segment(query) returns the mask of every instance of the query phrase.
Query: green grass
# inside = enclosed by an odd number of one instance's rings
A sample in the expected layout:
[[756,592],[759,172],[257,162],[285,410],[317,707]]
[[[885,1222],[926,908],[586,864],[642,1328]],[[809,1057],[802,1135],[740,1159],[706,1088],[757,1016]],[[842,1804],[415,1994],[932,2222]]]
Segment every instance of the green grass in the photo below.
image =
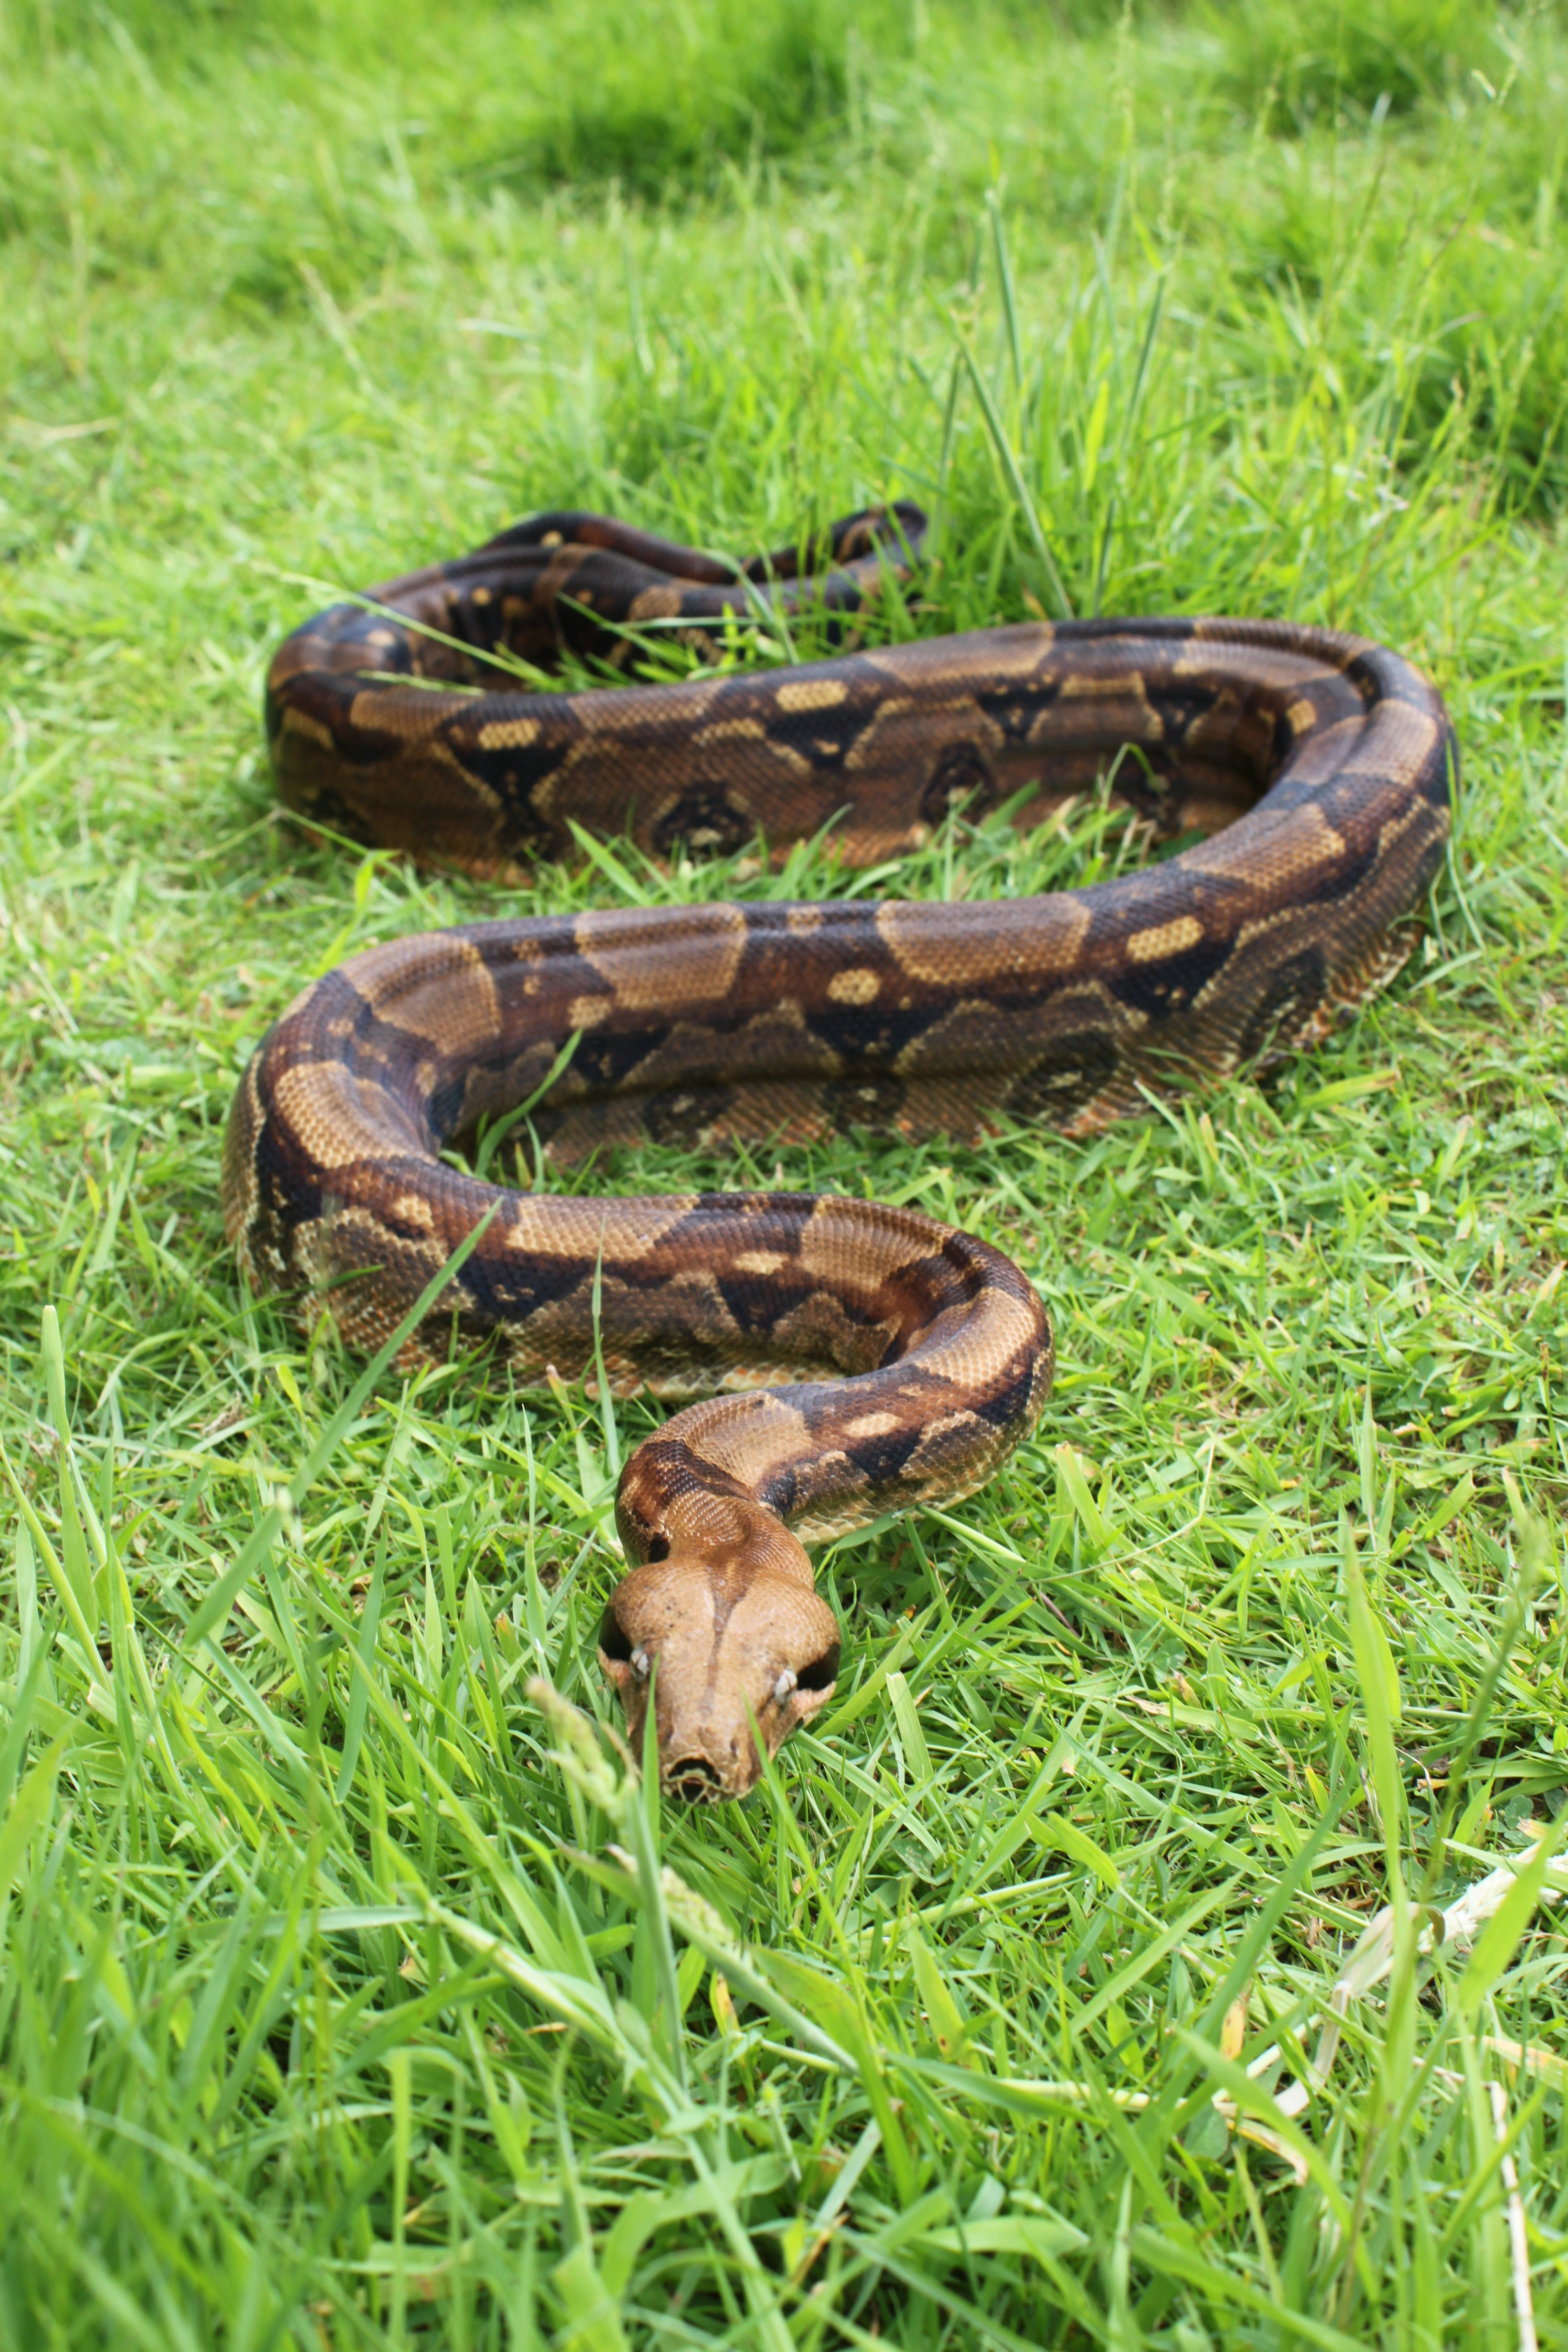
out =
[[[1520,2341],[1488,2081],[1504,2085],[1542,2345],[1568,2345],[1568,2179],[1561,2091],[1503,2067],[1497,2036],[1563,2050],[1568,1943],[1550,1910],[1471,1978],[1401,1938],[1393,1985],[1352,2009],[1330,2084],[1299,2119],[1307,2182],[1213,2107],[1234,2066],[1279,2043],[1262,2098],[1303,2074],[1343,1958],[1384,1900],[1447,1901],[1565,1807],[1563,1353],[1568,1074],[1567,24],[1558,10],[1402,0],[1115,7],[974,0],[515,5],[4,0],[0,7],[0,1324],[5,1573],[0,1612],[0,2343],[27,2347],[768,2347],[1513,2346]],[[310,849],[274,814],[256,725],[265,653],[316,599],[470,544],[531,506],[582,503],[742,553],[893,494],[932,505],[940,561],[889,627],[929,634],[1052,608],[1272,613],[1366,629],[1427,662],[1450,697],[1467,761],[1454,857],[1407,974],[1369,1016],[1266,1088],[1241,1083],[1080,1149],[1022,1133],[979,1153],[864,1138],[776,1155],[783,1179],[917,1202],[1013,1251],[1052,1305],[1062,1366],[1038,1438],[984,1495],[821,1560],[850,1646],[835,1705],[744,1810],[662,1816],[529,1695],[535,1676],[607,1725],[594,1633],[616,1572],[607,1482],[654,1409],[489,1393],[458,1370],[381,1381],[239,1294],[216,1208],[221,1125],[245,1054],[295,988],[356,944],[520,904],[516,895]],[[1086,877],[1126,848],[1091,813],[1069,842],[964,833],[878,877],[602,865],[538,877],[538,907],[822,888],[984,895]],[[775,1154],[701,1163],[655,1150],[573,1177],[589,1189],[773,1180]]]

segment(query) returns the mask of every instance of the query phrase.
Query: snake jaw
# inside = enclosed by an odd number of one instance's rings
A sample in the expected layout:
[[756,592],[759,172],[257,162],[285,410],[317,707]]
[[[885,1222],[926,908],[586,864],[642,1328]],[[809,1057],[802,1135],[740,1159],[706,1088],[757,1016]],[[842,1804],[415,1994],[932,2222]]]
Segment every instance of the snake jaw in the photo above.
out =
[[667,1558],[632,1570],[613,1595],[601,1629],[599,1662],[621,1699],[634,1751],[643,1739],[650,1686],[654,1694],[661,1787],[667,1797],[707,1803],[746,1795],[762,1774],[763,1754],[775,1756],[793,1732],[827,1703],[835,1685],[839,1651],[837,1621],[811,1587],[809,1561],[798,1543],[768,1514],[755,1513],[766,1527],[748,1527],[741,1545],[674,1546]]

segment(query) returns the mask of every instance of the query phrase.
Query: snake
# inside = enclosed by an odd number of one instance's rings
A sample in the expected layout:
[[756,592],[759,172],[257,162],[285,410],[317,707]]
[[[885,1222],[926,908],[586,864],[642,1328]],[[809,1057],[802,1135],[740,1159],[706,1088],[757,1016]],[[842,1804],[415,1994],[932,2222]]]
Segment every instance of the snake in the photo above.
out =
[[[1374,641],[1284,620],[1172,616],[1026,621],[923,638],[906,586],[929,557],[926,517],[904,501],[862,509],[792,549],[736,564],[588,512],[558,510],[312,615],[279,647],[268,675],[265,725],[280,797],[308,828],[514,883],[602,836],[668,864],[826,838],[849,870],[920,848],[951,821],[1059,824],[1095,794],[1142,829],[1147,860],[1093,884],[1026,898],[654,903],[475,921],[369,947],[306,987],[255,1049],[232,1107],[223,1155],[225,1226],[251,1286],[291,1298],[307,1330],[325,1309],[353,1349],[382,1348],[435,1286],[401,1361],[488,1350],[521,1390],[574,1379],[683,1402],[628,1455],[615,1496],[626,1570],[604,1610],[597,1649],[636,1753],[651,1729],[665,1795],[702,1803],[745,1795],[788,1738],[829,1703],[840,1672],[841,1627],[816,1586],[810,1548],[890,1516],[971,1496],[1036,1428],[1053,1377],[1053,1326],[1034,1284],[1001,1250],[913,1208],[824,1193],[742,1189],[605,1199],[546,1189],[548,1172],[619,1146],[805,1145],[839,1129],[974,1145],[1023,1126],[1082,1139],[1193,1084],[1268,1067],[1321,1040],[1399,969],[1447,842],[1458,768],[1454,730],[1436,690],[1407,659]],[[473,1140],[525,1114],[536,1141],[535,1181],[500,1187],[476,1173]],[[785,656],[803,625],[826,633],[826,658],[745,666],[758,630]]]

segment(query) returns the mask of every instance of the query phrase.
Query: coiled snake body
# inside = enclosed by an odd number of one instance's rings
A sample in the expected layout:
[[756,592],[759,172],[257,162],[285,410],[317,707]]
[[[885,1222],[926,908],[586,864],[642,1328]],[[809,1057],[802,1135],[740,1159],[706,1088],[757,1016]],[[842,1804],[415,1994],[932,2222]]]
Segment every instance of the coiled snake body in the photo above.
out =
[[1030,824],[1105,778],[1160,838],[1198,837],[1164,862],[1084,889],[999,903],[746,903],[489,921],[397,941],[355,956],[297,998],[255,1054],[230,1115],[224,1182],[226,1225],[254,1285],[300,1290],[361,1347],[379,1345],[487,1212],[501,1204],[414,1344],[444,1356],[454,1336],[504,1348],[521,1380],[600,1370],[618,1388],[700,1397],[639,1447],[621,1475],[616,1513],[630,1567],[605,1612],[599,1652],[637,1738],[652,1683],[664,1786],[688,1798],[735,1795],[833,1689],[840,1640],[803,1547],[896,1509],[972,1492],[1034,1426],[1052,1375],[1049,1319],[1028,1280],[995,1250],[914,1212],[826,1196],[745,1192],[609,1201],[500,1192],[447,1163],[442,1148],[536,1095],[535,1128],[559,1163],[605,1143],[814,1138],[847,1122],[967,1139],[1024,1119],[1079,1137],[1183,1082],[1276,1059],[1319,1038],[1397,966],[1396,921],[1417,902],[1444,853],[1456,749],[1440,699],[1407,662],[1372,642],[1268,622],[1156,619],[1000,627],[761,673],[574,694],[495,690],[492,656],[626,655],[625,622],[699,632],[754,607],[852,613],[919,555],[924,519],[906,507],[853,516],[816,548],[737,571],[588,514],[542,515],[465,559],[413,574],[311,619],[279,648],[268,682],[268,736],[285,799],[323,825],[485,871],[570,850],[572,822],[663,854],[764,840],[773,850],[828,825],[852,864],[918,845],[946,814],[1008,803]]

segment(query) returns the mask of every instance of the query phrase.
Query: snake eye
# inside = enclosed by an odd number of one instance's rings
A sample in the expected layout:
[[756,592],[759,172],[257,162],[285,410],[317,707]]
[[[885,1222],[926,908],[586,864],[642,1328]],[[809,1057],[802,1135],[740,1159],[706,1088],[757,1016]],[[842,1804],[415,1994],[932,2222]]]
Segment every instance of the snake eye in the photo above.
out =
[[612,1603],[605,1611],[599,1630],[598,1647],[605,1656],[613,1663],[628,1664],[632,1661],[633,1644],[620,1624]]
[[822,1691],[829,1687],[837,1679],[839,1666],[841,1645],[836,1642],[815,1661],[800,1670],[796,1678],[796,1688],[808,1691]]

